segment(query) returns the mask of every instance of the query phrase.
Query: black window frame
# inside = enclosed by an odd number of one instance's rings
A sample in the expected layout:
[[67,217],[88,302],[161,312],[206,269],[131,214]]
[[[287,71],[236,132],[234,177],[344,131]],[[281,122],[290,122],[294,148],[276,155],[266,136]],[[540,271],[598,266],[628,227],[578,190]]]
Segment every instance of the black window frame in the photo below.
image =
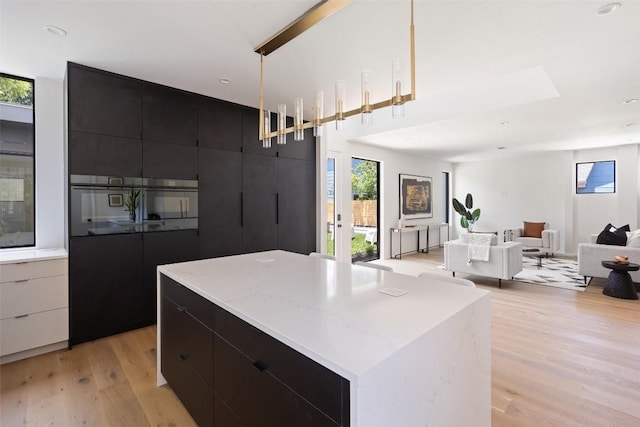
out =
[[36,182],[36,113],[36,88],[35,79],[24,77],[2,72],[0,72],[0,77],[29,82],[32,87],[32,127],[33,125],[32,139],[33,153],[32,153],[33,177],[33,184],[32,182],[33,190],[33,210],[31,219],[33,223],[33,243],[31,244],[8,246],[0,246],[0,251],[8,250],[18,248],[37,247],[36,204],[36,191],[37,187]]

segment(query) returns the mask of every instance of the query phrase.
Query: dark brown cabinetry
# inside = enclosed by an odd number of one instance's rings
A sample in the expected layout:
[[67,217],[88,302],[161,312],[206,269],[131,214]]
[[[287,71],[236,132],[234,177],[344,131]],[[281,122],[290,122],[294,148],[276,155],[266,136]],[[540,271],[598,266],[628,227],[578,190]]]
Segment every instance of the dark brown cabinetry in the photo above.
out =
[[[338,375],[203,298],[169,278],[162,276],[162,321],[161,334],[162,356],[162,374],[199,425],[230,426],[269,426],[284,425],[309,426],[349,426],[349,382]],[[203,395],[208,399],[209,406],[203,405]],[[212,416],[214,423],[208,422]]]
[[253,252],[269,250],[278,248],[277,222],[278,218],[278,197],[276,185],[276,173],[277,161],[276,157],[244,153],[243,158],[243,244],[244,252]]
[[146,178],[164,178],[177,179],[196,180],[198,176],[198,149],[194,146],[190,146],[158,142],[143,140],[143,176]]
[[156,312],[157,266],[172,263],[194,260],[198,258],[198,230],[180,230],[178,231],[167,231],[151,233],[144,233],[143,238],[143,275],[145,291],[148,296],[145,318],[149,319],[149,323],[155,323],[156,317]]
[[198,103],[196,95],[168,87],[145,82],[143,92],[143,139],[176,144],[191,145],[197,145],[198,123]]
[[210,303],[169,278],[163,277],[162,286],[161,310],[162,328],[161,332],[162,350],[161,371],[198,425],[203,426],[212,426],[214,417],[213,370],[213,311]]
[[71,174],[86,175],[94,175],[138,177],[142,177],[142,140],[82,132],[69,131],[69,170]]
[[148,311],[147,306],[151,296],[143,283],[143,243],[141,234],[121,234],[115,235],[84,237],[74,237],[70,239],[69,254],[70,300],[70,345],[115,334],[153,323],[146,315]]
[[201,212],[206,214],[199,217],[199,238],[200,258],[207,258],[239,254],[243,253],[243,221],[242,216],[243,208],[242,169],[243,171],[242,153],[238,152],[207,149],[199,147],[199,207]]
[[242,120],[244,108],[238,105],[202,96],[199,100],[199,120],[198,133],[199,147],[228,151],[240,152],[242,149]]
[[139,139],[142,133],[142,83],[133,79],[86,67],[76,64],[69,64],[67,74],[69,103],[68,104],[68,126],[69,130]]

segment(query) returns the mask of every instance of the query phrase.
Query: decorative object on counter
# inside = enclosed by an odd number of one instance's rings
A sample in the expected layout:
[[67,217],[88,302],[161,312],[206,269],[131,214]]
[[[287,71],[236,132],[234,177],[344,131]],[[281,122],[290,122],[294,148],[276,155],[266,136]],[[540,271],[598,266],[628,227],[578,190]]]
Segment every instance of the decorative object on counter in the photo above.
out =
[[407,219],[428,218],[433,217],[432,208],[432,177],[427,177],[403,174],[399,174],[399,180],[400,186],[399,190],[400,196],[400,217],[403,221]]
[[129,217],[132,222],[135,222],[136,218],[136,210],[138,206],[138,198],[141,190],[136,190],[132,187],[128,194],[127,199],[125,202],[126,209],[125,210],[129,212]]
[[627,256],[615,256],[613,262],[617,264],[629,264],[629,260]]
[[459,201],[455,198],[452,200],[453,206],[457,213],[461,215],[460,223],[462,227],[466,229],[471,233],[475,224],[479,218],[481,211],[479,208],[472,211],[473,207],[473,199],[471,194],[467,192],[464,205]]

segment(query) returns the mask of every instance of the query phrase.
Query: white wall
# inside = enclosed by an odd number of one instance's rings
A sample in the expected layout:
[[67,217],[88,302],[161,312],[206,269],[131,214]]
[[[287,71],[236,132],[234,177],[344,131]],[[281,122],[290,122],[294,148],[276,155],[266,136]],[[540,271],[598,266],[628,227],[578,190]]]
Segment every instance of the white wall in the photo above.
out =
[[[326,143],[327,149],[341,152],[341,169],[338,174],[340,181],[343,223],[344,238],[342,240],[342,250],[343,256],[341,260],[350,261],[350,239],[351,197],[351,158],[355,157],[381,162],[380,215],[379,221],[380,227],[379,245],[381,258],[390,258],[389,244],[391,227],[397,227],[400,209],[399,204],[399,173],[433,177],[433,191],[432,218],[407,221],[407,224],[439,224],[443,221],[441,216],[442,206],[442,171],[451,171],[452,165],[448,162],[444,162],[363,144],[345,141],[340,138],[339,133],[330,133],[322,143]],[[403,252],[417,249],[416,233],[406,233],[403,239]],[[321,150],[322,155],[319,172],[324,174],[326,170],[326,150]],[[326,180],[323,178],[320,193],[320,206],[324,204],[324,196],[326,192]],[[437,235],[432,230],[430,245],[437,244]],[[398,251],[398,243],[394,236],[394,254]],[[421,246],[425,244],[425,235],[423,231]],[[321,214],[320,218],[326,217],[326,211],[322,210]],[[321,249],[324,249],[324,241],[320,239]],[[326,227],[323,220],[320,225]],[[447,236],[444,229],[443,236]]]
[[63,87],[63,81],[52,79],[35,77],[36,153],[36,248],[65,247],[64,226],[65,187],[64,176]]
[[[490,161],[459,163],[454,165],[453,182],[453,195],[461,200],[469,191],[474,197],[475,207],[481,208],[482,212],[476,230],[497,231],[501,234],[504,229],[521,226],[522,221],[544,221],[561,232],[561,252],[576,254],[578,243],[588,241],[590,234],[597,233],[609,222],[615,225],[629,224],[632,229],[636,229],[639,222],[640,182],[637,171],[640,165],[638,144],[598,149],[542,153],[518,158]],[[575,194],[575,163],[598,160],[616,160],[617,188],[615,194]],[[457,233],[461,230],[458,221],[460,215],[454,214]]]

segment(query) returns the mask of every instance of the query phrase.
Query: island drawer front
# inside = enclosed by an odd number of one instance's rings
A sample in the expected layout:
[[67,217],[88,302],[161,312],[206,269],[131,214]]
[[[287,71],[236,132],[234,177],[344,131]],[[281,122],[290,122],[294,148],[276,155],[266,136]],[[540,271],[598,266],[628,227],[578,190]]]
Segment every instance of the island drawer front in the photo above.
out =
[[52,260],[38,261],[18,262],[10,264],[4,264],[0,267],[2,271],[0,275],[0,282],[12,282],[30,279],[64,275],[68,275],[68,262],[66,258]]
[[173,390],[194,420],[200,426],[214,426],[214,420],[213,407],[214,393],[212,387],[206,384],[200,376],[193,370],[191,366],[180,359],[177,352],[171,345],[164,342],[162,346],[161,363],[161,372]]
[[339,425],[349,425],[349,381],[297,351],[266,334],[230,313],[216,306],[214,313],[214,320],[215,332],[253,362],[259,363],[266,367],[268,372],[330,417]]
[[181,307],[177,305],[165,296],[163,296],[161,302],[162,327],[161,331],[163,343],[168,343],[176,350],[178,357],[182,357],[211,387],[213,384],[213,333],[185,311],[181,311]]
[[216,335],[214,339],[214,388],[216,393],[230,406],[246,425],[267,427],[279,426],[338,427],[338,424],[270,374],[268,370],[262,371],[254,366],[251,360]]
[[31,279],[26,279],[22,281],[12,282],[5,282],[0,285],[0,317],[3,319],[8,318],[55,309],[68,307],[68,275],[60,275],[51,277]]
[[6,355],[51,344],[68,340],[69,336],[68,317],[68,308],[62,308],[28,315],[0,320],[0,355]]
[[161,274],[162,293],[173,301],[177,305],[183,308],[195,318],[211,329],[213,330],[213,308],[214,304],[192,291],[186,288],[167,276]]
[[240,419],[232,410],[218,395],[214,389],[214,400],[213,404],[214,414],[214,426],[227,427],[245,427],[245,425]]

